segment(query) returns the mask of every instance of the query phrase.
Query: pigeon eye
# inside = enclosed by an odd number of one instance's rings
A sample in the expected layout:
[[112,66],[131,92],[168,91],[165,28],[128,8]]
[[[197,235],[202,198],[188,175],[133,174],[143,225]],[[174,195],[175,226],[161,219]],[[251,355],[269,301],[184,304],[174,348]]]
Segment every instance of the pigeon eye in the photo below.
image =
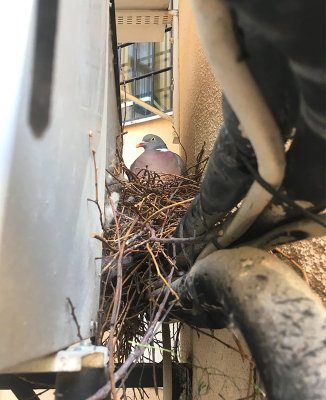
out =
[[153,137],[150,139],[153,141],[155,141],[155,138]]

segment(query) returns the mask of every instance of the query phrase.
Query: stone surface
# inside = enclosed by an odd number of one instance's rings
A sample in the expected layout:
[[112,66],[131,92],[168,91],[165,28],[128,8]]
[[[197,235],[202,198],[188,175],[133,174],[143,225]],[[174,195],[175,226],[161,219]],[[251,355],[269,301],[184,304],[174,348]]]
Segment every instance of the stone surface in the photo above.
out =
[[[325,250],[326,244],[326,236],[323,237],[305,240],[291,244],[281,246],[280,249],[295,261],[306,271],[311,287],[321,298],[324,304],[326,305],[326,254]],[[301,273],[290,261],[279,255],[279,257],[293,267],[298,273],[302,275]]]

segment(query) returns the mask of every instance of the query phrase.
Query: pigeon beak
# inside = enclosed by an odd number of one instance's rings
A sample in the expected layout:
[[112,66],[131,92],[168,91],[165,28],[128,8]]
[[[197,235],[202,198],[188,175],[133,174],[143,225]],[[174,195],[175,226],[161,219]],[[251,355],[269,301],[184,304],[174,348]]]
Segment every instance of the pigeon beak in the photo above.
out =
[[147,143],[145,142],[141,142],[137,144],[136,147],[136,148],[143,147],[145,147],[143,146]]

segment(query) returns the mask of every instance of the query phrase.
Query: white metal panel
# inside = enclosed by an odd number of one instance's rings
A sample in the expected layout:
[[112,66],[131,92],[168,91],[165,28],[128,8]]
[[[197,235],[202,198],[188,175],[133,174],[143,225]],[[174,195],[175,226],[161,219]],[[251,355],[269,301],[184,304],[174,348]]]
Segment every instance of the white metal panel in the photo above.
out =
[[164,36],[166,25],[172,23],[173,17],[172,13],[168,11],[153,10],[117,10],[116,13],[117,35],[117,39],[119,43],[130,42],[159,42],[164,40]]
[[[0,70],[0,85],[1,89],[0,100],[0,195],[0,242],[2,230],[4,213],[4,204],[3,197],[6,192],[8,183],[10,160],[10,155],[13,147],[14,137],[11,133],[15,128],[15,118],[19,110],[17,100],[21,87],[22,77],[24,70],[24,62],[28,45],[28,33],[30,28],[31,18],[33,10],[34,0],[26,0],[20,6],[20,13],[17,13],[17,4],[14,2],[10,2],[1,7],[0,18],[0,46],[3,60],[7,60],[7,62],[2,62]],[[15,32],[13,33],[8,41],[8,32]],[[16,18],[7,18],[12,15]]]
[[[29,2],[30,7],[23,17],[29,21],[20,26],[16,24],[12,32],[20,37],[20,41],[12,40],[12,50],[10,79],[15,83],[6,95],[10,102],[11,111],[1,125],[2,141],[11,145],[6,147],[6,169],[4,175],[8,184],[2,186],[0,210],[2,208],[0,255],[0,370],[5,371],[9,367],[56,351],[78,341],[76,330],[66,298],[70,297],[73,302],[83,338],[89,336],[90,321],[97,318],[99,291],[99,267],[94,258],[101,255],[101,244],[90,236],[91,232],[100,233],[98,210],[87,198],[95,198],[93,159],[88,134],[91,129],[94,134],[99,177],[99,198],[102,205],[104,197],[104,172],[108,142],[114,144],[118,125],[111,46],[106,50],[108,36],[107,27],[107,3],[100,0],[70,0],[60,2],[56,40],[51,105],[50,121],[43,135],[36,137],[29,124],[37,1]],[[15,23],[17,12],[22,12],[21,8],[14,10],[3,4],[0,8],[0,15]],[[15,68],[17,62],[24,68]],[[108,152],[113,154],[115,149],[109,148]]]
[[164,40],[164,36],[166,24],[172,23],[172,15],[168,14],[169,0],[144,0],[140,1],[130,0],[115,0],[116,12],[117,34],[117,39],[119,43],[132,42],[159,42]]
[[167,10],[169,6],[170,0],[140,0],[142,1],[136,0],[115,0],[115,4],[116,10]]

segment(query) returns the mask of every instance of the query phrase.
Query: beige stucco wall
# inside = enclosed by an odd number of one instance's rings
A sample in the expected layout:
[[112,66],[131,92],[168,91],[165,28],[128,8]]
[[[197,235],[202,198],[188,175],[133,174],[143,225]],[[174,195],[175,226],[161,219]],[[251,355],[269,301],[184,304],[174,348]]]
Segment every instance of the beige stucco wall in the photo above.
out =
[[187,152],[190,164],[194,162],[195,157],[200,150],[205,140],[207,151],[211,150],[216,136],[223,121],[221,109],[221,91],[214,77],[206,58],[199,39],[191,7],[189,0],[179,0],[179,58],[180,78],[179,82],[180,88],[180,131],[181,141],[185,147]]
[[[234,340],[230,331],[226,329],[213,331],[203,330],[209,335],[213,334],[217,339],[213,339],[186,326],[182,328],[182,335],[181,356],[183,360],[187,360],[192,364],[193,372],[193,400],[215,400],[217,399],[234,400],[247,397],[250,368],[249,360],[250,354],[244,341],[239,332],[235,332],[240,340],[243,353],[249,357],[243,360],[239,352],[237,351],[238,347]],[[228,349],[223,342],[232,347]]]
[[[326,245],[326,236],[323,237],[305,240],[291,244],[281,246],[281,250],[291,257],[298,263],[301,268],[305,270],[312,288],[320,297],[325,305],[326,307],[326,251],[325,253]],[[281,259],[291,265],[298,274],[302,275],[299,269],[290,262],[280,256]]]

